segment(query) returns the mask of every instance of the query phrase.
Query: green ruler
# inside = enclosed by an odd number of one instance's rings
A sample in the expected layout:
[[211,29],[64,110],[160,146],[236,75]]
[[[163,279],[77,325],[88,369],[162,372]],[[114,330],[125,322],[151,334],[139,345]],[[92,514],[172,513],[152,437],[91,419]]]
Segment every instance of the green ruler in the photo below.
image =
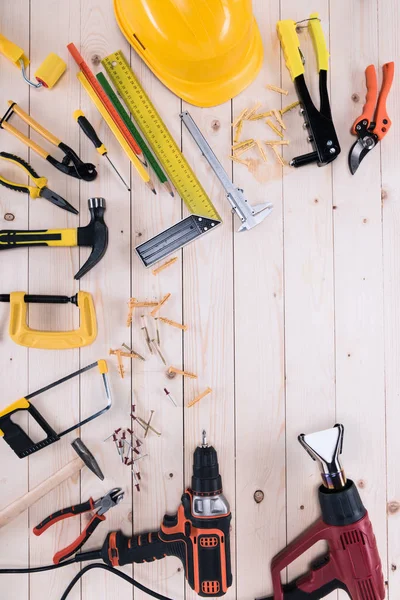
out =
[[174,186],[191,213],[217,221],[221,222],[221,218],[165,125],[131,68],[122,52],[118,51],[105,58],[102,63],[106,71],[124,102]]

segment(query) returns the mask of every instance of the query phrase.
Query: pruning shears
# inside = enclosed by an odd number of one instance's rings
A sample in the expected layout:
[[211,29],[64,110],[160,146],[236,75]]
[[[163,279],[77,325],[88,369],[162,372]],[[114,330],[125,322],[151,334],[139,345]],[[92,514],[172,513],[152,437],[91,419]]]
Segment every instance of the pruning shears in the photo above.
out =
[[369,65],[365,71],[367,91],[366,99],[361,116],[357,118],[352,127],[352,133],[359,138],[352,147],[349,154],[349,165],[352,175],[356,172],[361,162],[365,157],[387,134],[392,124],[387,112],[386,105],[386,101],[392,85],[394,74],[394,62],[390,62],[383,65],[383,77],[382,86],[378,97],[378,87],[376,70],[374,65]]

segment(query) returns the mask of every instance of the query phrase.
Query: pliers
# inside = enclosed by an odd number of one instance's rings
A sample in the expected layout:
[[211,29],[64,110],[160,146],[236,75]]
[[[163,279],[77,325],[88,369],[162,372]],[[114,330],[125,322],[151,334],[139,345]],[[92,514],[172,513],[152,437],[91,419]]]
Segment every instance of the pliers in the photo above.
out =
[[97,509],[99,509],[93,516],[78,538],[67,547],[59,551],[54,555],[53,560],[54,564],[58,564],[62,561],[74,554],[84,545],[100,523],[106,519],[104,514],[122,501],[124,494],[121,488],[113,488],[104,496],[95,501],[91,498],[86,502],[60,510],[55,513],[50,515],[34,528],[33,532],[36,536],[40,536],[45,531],[54,524],[60,521],[70,517]]
[[351,132],[359,138],[352,147],[349,154],[349,165],[351,173],[354,174],[365,157],[385,136],[388,132],[391,126],[391,121],[387,114],[386,105],[386,100],[392,85],[394,74],[394,62],[390,62],[383,65],[383,80],[381,89],[378,98],[378,89],[376,69],[374,65],[369,65],[365,72],[366,77],[367,93],[362,115],[355,120]]
[[36,199],[39,197],[43,197],[51,202],[55,205],[74,214],[78,214],[77,210],[63,198],[48,188],[47,185],[48,180],[44,177],[40,177],[32,167],[28,163],[18,156],[4,152],[0,152],[0,158],[10,162],[18,166],[26,172],[36,185],[35,187],[24,184],[15,183],[5,178],[0,175],[0,184],[7,188],[15,191],[28,193],[32,199]]

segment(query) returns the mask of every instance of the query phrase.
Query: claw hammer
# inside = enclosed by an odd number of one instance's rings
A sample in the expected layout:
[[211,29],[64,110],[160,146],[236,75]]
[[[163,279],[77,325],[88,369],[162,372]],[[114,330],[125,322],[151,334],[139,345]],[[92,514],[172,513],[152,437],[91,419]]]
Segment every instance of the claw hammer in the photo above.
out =
[[79,437],[71,443],[73,449],[77,452],[78,456],[57,472],[24,495],[0,511],[0,528],[6,525],[44,496],[67,479],[79,473],[82,468],[86,466],[102,480],[104,480],[104,476],[95,458]]

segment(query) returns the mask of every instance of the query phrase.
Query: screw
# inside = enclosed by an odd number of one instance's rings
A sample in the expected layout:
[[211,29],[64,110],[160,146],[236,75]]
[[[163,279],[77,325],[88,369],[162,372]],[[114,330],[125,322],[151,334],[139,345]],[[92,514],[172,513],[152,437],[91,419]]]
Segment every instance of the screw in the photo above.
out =
[[335,154],[336,153],[336,149],[334,148],[330,148],[330,154]]
[[333,144],[332,140],[328,140],[326,143],[326,144],[328,147],[333,145]]
[[146,359],[141,355],[132,349],[124,343],[123,342],[122,347],[123,347],[129,351],[131,353],[132,353],[136,354],[139,359],[145,362]]
[[4,215],[4,219],[7,221],[13,221],[15,218],[14,214],[10,213],[7,213]]

